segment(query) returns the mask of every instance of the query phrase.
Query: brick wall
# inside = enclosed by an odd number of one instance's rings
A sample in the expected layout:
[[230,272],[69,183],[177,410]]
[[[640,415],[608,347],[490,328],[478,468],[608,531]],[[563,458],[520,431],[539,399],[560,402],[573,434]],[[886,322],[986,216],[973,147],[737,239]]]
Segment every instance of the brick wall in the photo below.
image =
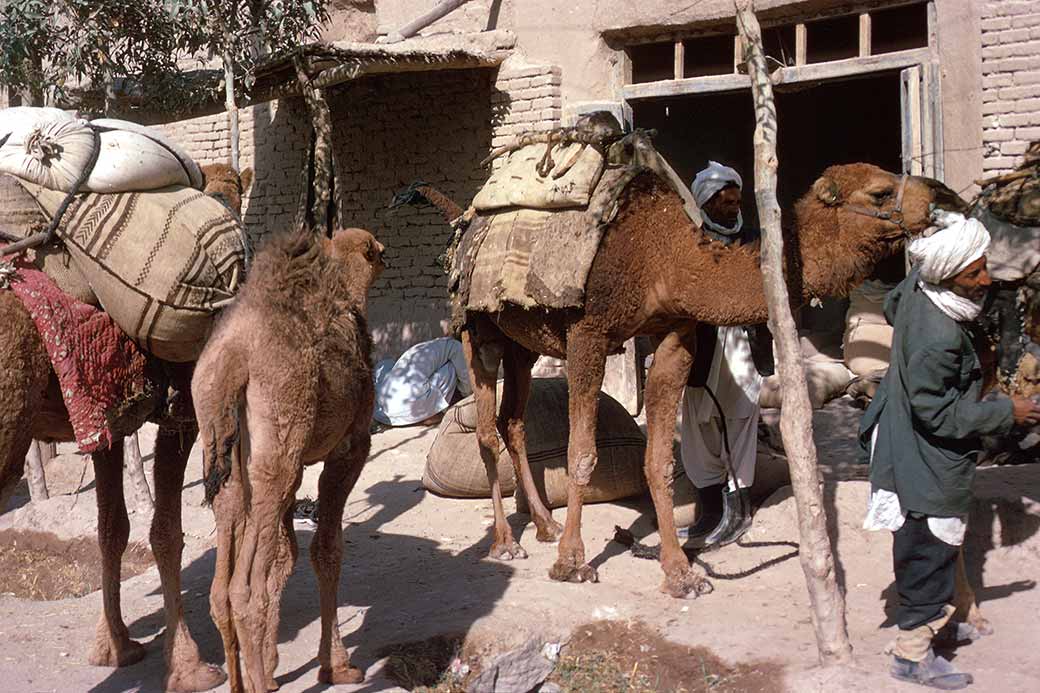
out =
[[987,175],[1005,172],[1017,165],[1030,141],[1040,139],[1040,0],[989,0],[981,11],[983,93],[982,98],[984,159],[983,167]]
[[[417,179],[431,183],[465,207],[488,176],[478,165],[491,148],[505,144],[521,133],[556,128],[561,122],[560,69],[550,66],[509,65],[499,69],[409,73],[368,78],[329,90],[328,99],[332,113],[335,174],[334,198],[338,225],[368,227],[387,247],[388,269],[372,289],[369,312],[376,358],[398,354],[413,343],[445,334],[449,313],[445,276],[436,261],[450,240],[451,230],[433,207],[386,208],[395,192]],[[268,233],[289,227],[296,214],[310,134],[309,117],[302,99],[287,99],[240,110],[242,167],[254,167],[255,181],[244,200],[244,221],[255,242]],[[220,114],[164,125],[163,129],[202,165],[229,160],[227,116]]]

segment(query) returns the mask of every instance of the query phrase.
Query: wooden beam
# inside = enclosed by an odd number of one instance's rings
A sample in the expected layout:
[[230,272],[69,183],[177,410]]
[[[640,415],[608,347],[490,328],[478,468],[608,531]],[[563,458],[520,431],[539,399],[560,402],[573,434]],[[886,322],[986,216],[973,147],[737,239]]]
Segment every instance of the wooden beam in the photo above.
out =
[[805,65],[807,62],[807,28],[805,23],[798,23],[795,27],[795,66]]
[[674,79],[679,80],[685,78],[685,48],[682,40],[676,40],[674,44]]
[[739,34],[734,36],[734,74],[738,74],[741,73],[741,68],[744,62],[744,49],[741,36]]
[[[931,55],[928,49],[921,48],[862,58],[853,58],[816,64],[779,68],[772,73],[773,84],[793,84],[853,77],[883,71],[896,70],[928,63]],[[735,74],[659,81],[622,86],[622,97],[627,100],[637,100],[651,98],[734,91],[749,88],[751,83],[747,75]]]
[[627,100],[634,100],[670,96],[677,96],[693,94],[724,92],[750,88],[750,80],[746,75],[740,74],[720,75],[685,79],[681,80],[665,80],[661,81],[626,85],[622,90],[623,97]]
[[782,384],[781,433],[788,457],[797,516],[800,544],[799,557],[807,587],[820,661],[823,666],[852,663],[852,651],[845,614],[845,598],[837,582],[836,567],[831,545],[812,426],[813,414],[809,398],[798,333],[790,307],[790,299],[783,269],[785,255],[780,210],[777,198],[777,156],[778,124],[772,87],[762,44],[760,27],[751,7],[751,0],[737,0],[737,26],[746,39],[756,122],[754,137],[755,167],[755,194],[762,233],[762,270],[764,290],[768,305],[769,325],[776,345],[777,371]]
[[872,35],[872,29],[871,16],[868,12],[864,12],[859,15],[859,57],[866,57],[871,55]]

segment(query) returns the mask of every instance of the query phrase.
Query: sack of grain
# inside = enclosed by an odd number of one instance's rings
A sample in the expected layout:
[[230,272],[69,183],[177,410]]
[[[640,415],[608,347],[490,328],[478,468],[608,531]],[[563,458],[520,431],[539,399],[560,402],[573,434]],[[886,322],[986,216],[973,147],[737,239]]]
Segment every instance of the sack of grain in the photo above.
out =
[[[125,332],[149,352],[165,360],[183,362],[197,359],[217,311],[231,302],[243,278],[245,252],[242,230],[234,214],[218,201],[195,189],[176,186],[154,191],[111,194],[78,194],[63,218],[59,233],[77,269],[87,280],[105,310]],[[64,199],[65,193],[22,182],[48,216],[53,215]]]
[[[814,409],[820,409],[830,401],[845,394],[846,388],[853,378],[852,374],[841,361],[837,361],[821,356],[803,361],[803,366],[811,404]],[[764,408],[781,408],[782,389],[778,373],[764,379],[759,396],[759,407]]]
[[78,120],[72,113],[56,108],[32,107],[11,107],[0,110],[0,139],[9,135],[14,138],[22,139],[27,131],[38,125],[53,122],[70,122]]
[[190,156],[158,130],[126,121],[111,119],[97,119],[89,124],[99,131],[101,147],[97,162],[83,189],[88,191],[103,193],[152,190],[174,185],[188,186],[201,190],[203,186],[203,176],[198,166]]
[[864,376],[878,370],[887,368],[890,358],[893,329],[886,321],[883,311],[884,300],[891,286],[877,281],[867,281],[850,292],[850,306],[846,316],[846,328],[843,340],[844,365],[856,376]]
[[[533,380],[525,418],[528,458],[536,486],[550,508],[566,506],[566,460],[569,429],[566,380],[546,378]],[[643,465],[646,443],[642,431],[619,402],[600,392],[596,434],[598,462],[585,495],[586,503],[607,501],[645,493],[646,487]],[[445,415],[436,439],[428,455],[423,481],[425,487],[432,492],[449,497],[491,497],[476,438],[476,408],[474,398],[470,397],[458,403]],[[518,511],[525,512],[526,500],[517,485],[505,445],[500,444],[499,475],[505,493],[517,487]]]
[[[13,176],[0,174],[0,230],[19,238],[25,238],[45,229],[48,222],[35,200],[18,182]],[[99,306],[98,301],[86,280],[72,262],[68,251],[60,244],[34,248],[28,252],[28,258],[35,268],[44,272],[64,293],[88,305]]]
[[[0,173],[6,173],[50,189],[67,193],[74,189],[77,181],[88,164],[94,149],[94,134],[86,121],[74,119],[38,119],[29,127],[20,127],[12,130],[9,138],[0,149]],[[24,124],[31,120],[27,116],[19,120]]]

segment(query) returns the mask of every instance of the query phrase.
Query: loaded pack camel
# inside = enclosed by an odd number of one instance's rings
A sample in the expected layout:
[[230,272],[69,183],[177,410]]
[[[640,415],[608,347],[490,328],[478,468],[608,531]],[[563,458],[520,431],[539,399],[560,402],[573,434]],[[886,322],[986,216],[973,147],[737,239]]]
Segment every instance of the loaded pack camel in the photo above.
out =
[[338,633],[336,598],[343,552],[342,519],[345,502],[368,456],[374,394],[366,306],[368,288],[383,269],[383,247],[367,231],[346,228],[325,239],[306,231],[271,239],[257,255],[250,275],[233,305],[221,317],[196,366],[192,390],[203,442],[206,495],[212,504],[217,528],[216,570],[211,590],[211,613],[224,642],[231,690],[258,693],[279,688],[275,680],[280,596],[298,555],[292,522],[293,503],[305,465],[325,461],[319,482],[317,529],[309,551],[320,589],[321,628],[319,681],[331,684],[360,682],[364,674],[352,665]]
[[[184,621],[180,577],[183,544],[181,499],[186,463],[197,433],[189,393],[192,364],[164,364],[172,391],[177,392],[179,417],[160,417],[154,460],[155,507],[150,533],[150,543],[160,575],[166,620],[164,655],[167,668],[165,688],[175,691],[198,691],[211,689],[226,680],[220,668],[203,662]],[[1,513],[22,473],[26,454],[33,439],[60,442],[76,440],[45,346],[28,311],[11,291],[0,291],[0,364],[0,493]],[[92,453],[98,512],[98,539],[100,548],[103,610],[87,660],[95,666],[123,667],[136,663],[146,655],[144,646],[130,639],[120,606],[120,568],[130,529],[123,489],[123,443],[120,437],[109,448]],[[239,198],[244,186],[228,166],[216,165],[202,169],[207,176],[206,193],[237,191]],[[143,424],[146,412],[132,412],[133,421],[113,424],[113,429],[130,430]],[[239,215],[240,208],[230,208]]]
[[[597,460],[594,427],[607,354],[619,352],[627,338],[646,334],[660,339],[645,387],[648,439],[645,467],[661,536],[662,591],[677,598],[711,591],[703,572],[691,566],[677,539],[670,484],[673,467],[672,445],[676,412],[693,360],[696,327],[699,321],[721,326],[763,323],[768,317],[757,246],[729,247],[708,240],[684,212],[682,198],[658,176],[648,172],[638,176],[622,191],[617,215],[605,231],[586,282],[584,310],[529,310],[509,304],[500,313],[466,312],[463,339],[478,408],[478,441],[492,490],[495,519],[493,558],[526,558],[504,517],[497,467],[497,426],[528,498],[539,541],[559,540],[558,559],[548,573],[553,580],[581,582],[598,580],[597,572],[587,563],[581,533],[582,497]],[[817,297],[844,296],[881,261],[902,250],[906,236],[925,230],[933,206],[961,209],[964,203],[944,185],[926,178],[894,175],[868,163],[830,166],[787,216],[785,268],[791,296],[799,304]],[[569,390],[568,497],[566,521],[562,530],[539,499],[526,459],[524,412],[530,388],[532,366],[539,354],[566,359]],[[457,220],[464,210],[424,185],[412,189],[438,206],[447,220]],[[501,363],[505,377],[500,413],[496,416],[496,377]]]

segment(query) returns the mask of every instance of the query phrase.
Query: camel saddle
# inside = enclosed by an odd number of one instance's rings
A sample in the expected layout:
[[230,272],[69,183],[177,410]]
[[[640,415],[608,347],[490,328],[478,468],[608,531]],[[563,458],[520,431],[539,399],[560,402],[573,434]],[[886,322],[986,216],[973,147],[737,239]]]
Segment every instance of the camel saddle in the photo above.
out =
[[[683,198],[685,211],[695,223],[700,223],[700,214],[688,189],[654,148],[647,133],[636,131],[601,149],[590,145],[572,144],[550,150],[551,159],[545,158],[547,144],[531,144],[512,153],[477,195],[466,218],[471,220],[453,250],[449,286],[453,299],[453,328],[458,332],[465,323],[467,311],[498,313],[508,304],[525,308],[561,309],[584,308],[586,280],[606,228],[616,216],[622,191],[639,175],[651,171],[665,181]],[[553,177],[561,166],[567,169],[557,179]],[[548,159],[555,168],[543,168]]]

